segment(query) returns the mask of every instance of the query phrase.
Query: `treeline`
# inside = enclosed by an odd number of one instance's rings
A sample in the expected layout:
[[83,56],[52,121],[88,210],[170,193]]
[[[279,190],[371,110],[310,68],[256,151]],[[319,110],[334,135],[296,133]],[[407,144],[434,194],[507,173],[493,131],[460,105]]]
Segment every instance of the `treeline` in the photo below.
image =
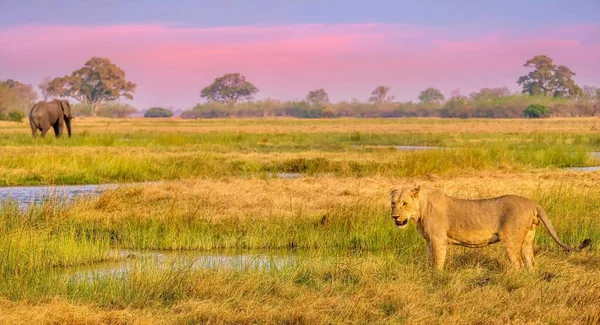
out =
[[36,93],[31,85],[27,85],[11,79],[3,80],[5,81],[0,80],[0,120],[21,121],[25,115],[36,101],[37,97]]
[[486,99],[456,96],[443,103],[409,102],[374,102],[366,103],[357,101],[333,103],[311,103],[307,101],[287,101],[267,100],[239,103],[232,105],[216,102],[211,102],[198,105],[191,110],[183,112],[181,118],[271,117],[322,118],[352,117],[361,118],[427,117],[460,118],[518,118],[525,117],[527,107],[537,104],[545,105],[549,110],[547,116],[566,117],[593,116],[600,116],[600,97],[596,96],[584,99],[571,99],[542,96],[520,95],[507,95],[499,97]]
[[[530,69],[529,73],[518,78],[517,82],[522,88],[521,93],[511,93],[507,87],[497,88],[484,88],[467,96],[454,91],[448,99],[437,88],[427,88],[420,92],[417,102],[398,102],[391,94],[390,86],[380,85],[375,88],[366,102],[356,100],[332,103],[325,89],[310,90],[302,101],[280,101],[270,99],[255,101],[254,96],[259,92],[258,88],[239,73],[229,73],[217,78],[209,85],[200,90],[200,97],[207,101],[181,114],[183,118],[270,117],[323,118],[351,117],[362,118],[425,117],[460,118],[507,118],[556,116],[561,117],[600,116],[600,89],[589,86],[579,87],[574,80],[575,73],[565,66],[556,64],[546,55],[539,55],[525,62],[524,67]],[[141,112],[130,105],[120,102],[121,98],[132,100],[137,87],[135,83],[128,81],[123,70],[107,58],[92,57],[84,66],[68,75],[54,78],[46,77],[38,86],[45,101],[60,98],[74,100],[79,103],[73,105],[72,114],[77,116],[127,117]],[[0,119],[20,121],[37,100],[37,95],[32,86],[11,79],[0,82]],[[170,117],[175,112],[159,107],[152,107],[144,112],[144,117]]]

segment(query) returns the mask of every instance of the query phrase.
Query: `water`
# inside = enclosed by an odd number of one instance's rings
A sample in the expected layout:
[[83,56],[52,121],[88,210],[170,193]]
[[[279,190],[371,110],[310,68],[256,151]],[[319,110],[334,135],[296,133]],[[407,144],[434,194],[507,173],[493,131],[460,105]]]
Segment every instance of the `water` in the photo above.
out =
[[303,174],[299,173],[268,173],[268,176],[271,177],[283,179],[292,179],[301,178]]
[[298,260],[296,255],[287,251],[278,253],[272,252],[246,251],[242,252],[228,251],[207,252],[189,251],[150,251],[116,250],[111,252],[112,258],[119,258],[118,262],[101,263],[89,266],[70,269],[64,274],[77,281],[84,280],[97,280],[102,278],[125,277],[134,272],[216,269],[241,271],[254,269],[263,270],[280,270],[285,266],[297,264]]
[[[24,209],[33,204],[38,204],[49,201],[54,200],[62,204],[69,203],[77,198],[84,197],[97,197],[107,190],[113,190],[124,186],[149,185],[159,184],[157,182],[146,182],[142,183],[128,183],[118,184],[119,183],[108,184],[74,185],[37,186],[0,187],[0,205],[9,200],[18,203],[20,209]],[[283,179],[295,179],[303,176],[299,173],[275,173],[268,176]]]
[[393,146],[397,149],[403,151],[411,151],[428,150],[432,150],[436,149],[437,150],[442,149],[446,149],[442,147],[424,146]]
[[394,145],[390,146],[380,145],[365,145],[363,146],[354,146],[352,147],[359,148],[379,148],[383,149],[388,148],[394,148],[401,151],[414,151],[431,150],[435,150],[448,149],[443,147],[427,146],[414,146]]
[[600,166],[590,166],[586,167],[573,167],[565,168],[562,170],[572,171],[591,172],[600,171]]
[[[589,166],[585,167],[575,167],[563,168],[563,170],[571,171],[590,172],[600,171],[600,166]],[[600,159],[600,152],[590,152],[591,157],[596,159]]]
[[0,188],[0,204],[8,200],[10,200],[18,203],[20,208],[24,209],[33,204],[37,204],[56,199],[61,203],[68,203],[79,197],[98,196],[107,190],[116,189],[125,185],[137,185],[135,184],[96,184],[94,185],[71,185],[49,186],[33,186],[11,187],[6,187]]

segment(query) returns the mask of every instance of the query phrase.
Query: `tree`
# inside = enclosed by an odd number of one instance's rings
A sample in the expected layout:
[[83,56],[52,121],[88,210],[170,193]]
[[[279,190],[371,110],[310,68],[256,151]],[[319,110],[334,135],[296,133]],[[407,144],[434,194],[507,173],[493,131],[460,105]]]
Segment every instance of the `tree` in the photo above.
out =
[[577,86],[572,78],[576,74],[567,67],[562,65],[555,70],[554,75],[556,82],[554,93],[553,92],[554,97],[579,98],[583,96],[583,91],[578,85]]
[[145,112],[144,117],[151,118],[170,117],[174,115],[171,111],[161,107],[152,107]]
[[439,89],[434,88],[430,87],[422,91],[419,96],[419,100],[423,103],[431,104],[433,103],[440,104],[445,98],[444,96]]
[[538,55],[526,62],[524,66],[535,69],[528,74],[519,78],[517,83],[523,87],[523,93],[527,93],[531,95],[538,95],[559,97],[572,98],[578,98],[583,96],[583,90],[575,84],[573,78],[576,74],[567,67],[562,65],[557,66],[553,63],[552,59],[544,55]]
[[19,101],[14,91],[6,84],[0,81],[0,115],[5,115],[10,111],[14,111],[18,109],[19,105]]
[[251,83],[245,80],[247,79],[238,73],[231,73],[215,79],[213,83],[201,90],[200,98],[205,98],[210,102],[217,101],[233,105],[241,100],[251,100],[254,94],[258,92],[258,89]]
[[325,90],[321,88],[322,89],[318,89],[310,91],[309,92],[306,97],[306,101],[310,103],[315,105],[329,103],[330,101],[328,95]]
[[371,96],[369,99],[369,102],[374,103],[380,103],[389,102],[393,100],[394,100],[394,96],[388,96],[389,90],[390,92],[390,87],[381,85],[379,86],[378,86],[372,91]]
[[42,94],[44,102],[45,101],[49,101],[47,100],[51,98],[51,96],[48,90],[50,84],[52,80],[52,78],[50,77],[44,77],[38,86]]
[[553,72],[556,70],[556,65],[553,64],[553,60],[549,57],[545,55],[538,55],[527,61],[523,66],[535,69],[528,74],[519,78],[517,83],[523,87],[523,93],[528,93],[531,95],[550,95],[554,93],[554,89],[556,85],[556,80]]
[[544,116],[548,116],[551,112],[547,107],[541,104],[532,104],[527,107],[524,111],[524,113],[525,117],[532,118],[539,118]]
[[124,71],[108,59],[97,57],[92,57],[81,69],[74,71],[71,75],[52,80],[48,86],[47,91],[50,96],[65,97],[70,97],[81,102],[89,109],[93,116],[96,116],[98,110],[103,102],[110,101],[114,101],[122,97],[131,100],[136,89],[137,85],[126,80],[126,75]]
[[583,92],[581,99],[588,102],[593,102],[600,101],[600,88],[599,88],[592,86],[584,85],[582,90]]
[[14,106],[14,110],[22,112],[27,112],[34,104],[37,98],[37,95],[32,86],[27,84],[27,85],[17,81],[10,79],[4,81],[0,81],[0,85],[1,83],[11,90],[15,97],[16,101],[17,102],[13,102]]

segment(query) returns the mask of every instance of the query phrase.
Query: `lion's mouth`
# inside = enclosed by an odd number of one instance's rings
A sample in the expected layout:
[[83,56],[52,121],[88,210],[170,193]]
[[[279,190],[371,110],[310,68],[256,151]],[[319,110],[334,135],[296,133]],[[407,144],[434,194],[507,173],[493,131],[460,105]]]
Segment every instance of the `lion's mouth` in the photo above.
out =
[[398,226],[404,226],[408,223],[408,219],[406,219],[401,221],[399,220],[395,220],[395,224]]

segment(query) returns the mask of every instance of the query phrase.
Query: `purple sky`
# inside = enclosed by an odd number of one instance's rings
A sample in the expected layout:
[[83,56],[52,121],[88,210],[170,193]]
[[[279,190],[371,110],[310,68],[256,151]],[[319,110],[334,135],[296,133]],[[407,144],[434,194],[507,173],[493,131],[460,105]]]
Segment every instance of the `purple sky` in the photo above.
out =
[[457,88],[465,95],[484,87],[507,87],[517,91],[516,79],[527,72],[522,63],[536,54],[545,54],[576,72],[578,84],[600,86],[600,9],[597,1],[499,1],[433,0],[416,2],[388,1],[371,1],[367,4],[350,4],[340,1],[222,1],[218,3],[202,1],[118,1],[89,2],[75,1],[22,1],[2,0],[0,8],[0,79],[10,78],[37,85],[44,76],[63,76],[79,68],[92,56],[107,57],[126,71],[128,79],[138,84],[133,103],[136,107],[161,106],[189,109],[200,101],[199,91],[216,77],[231,72],[241,72],[261,90],[256,98],[302,99],[310,89],[325,88],[333,101],[357,99],[365,100],[378,84],[389,85],[398,100],[416,100],[419,91],[427,87],[438,87],[447,95]]

